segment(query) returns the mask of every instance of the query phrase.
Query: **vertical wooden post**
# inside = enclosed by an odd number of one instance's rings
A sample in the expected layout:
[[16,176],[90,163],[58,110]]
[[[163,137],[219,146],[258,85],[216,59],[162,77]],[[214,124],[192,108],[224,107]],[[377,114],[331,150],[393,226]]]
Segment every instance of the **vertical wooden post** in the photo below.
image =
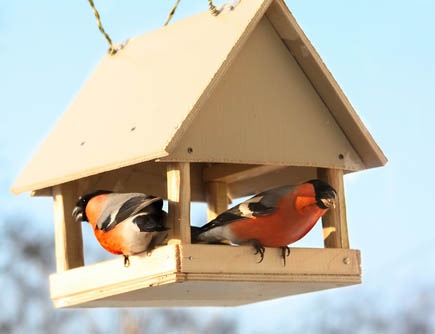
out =
[[347,227],[346,210],[343,175],[343,170],[338,169],[318,168],[318,177],[332,186],[337,192],[337,203],[336,208],[328,211],[322,218],[324,245],[327,248],[349,248],[348,230]]
[[54,208],[54,223],[55,245],[56,268],[58,273],[74,268],[79,267],[84,265],[83,246],[81,223],[75,222],[72,216],[72,211],[77,200],[77,193],[75,190],[75,186],[72,182],[67,184],[59,185],[53,187],[52,192]]
[[188,244],[191,242],[190,223],[190,203],[191,199],[190,176],[190,164],[187,162],[179,162],[175,163],[169,163],[167,167],[167,187],[168,209],[168,214],[169,240],[169,244]]
[[207,194],[206,192],[207,206],[208,204],[207,211],[207,216],[208,222],[215,218],[219,214],[227,210],[228,206],[228,187],[226,183],[222,182],[218,182],[212,181],[214,182],[206,182],[206,188]]

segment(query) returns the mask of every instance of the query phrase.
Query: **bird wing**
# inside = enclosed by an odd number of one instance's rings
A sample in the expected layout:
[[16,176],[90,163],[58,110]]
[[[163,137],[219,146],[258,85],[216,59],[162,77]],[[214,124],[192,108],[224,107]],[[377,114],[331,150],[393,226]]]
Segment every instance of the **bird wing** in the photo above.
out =
[[220,214],[213,220],[201,228],[201,233],[215,227],[224,225],[241,219],[250,218],[269,215],[275,212],[278,208],[278,203],[280,199],[291,191],[295,186],[283,186],[262,192],[239,204]]
[[161,211],[163,204],[163,200],[158,197],[136,193],[128,193],[124,194],[109,194],[107,202],[97,223],[98,228],[106,232],[114,228],[118,224],[128,218],[143,212],[152,213]]

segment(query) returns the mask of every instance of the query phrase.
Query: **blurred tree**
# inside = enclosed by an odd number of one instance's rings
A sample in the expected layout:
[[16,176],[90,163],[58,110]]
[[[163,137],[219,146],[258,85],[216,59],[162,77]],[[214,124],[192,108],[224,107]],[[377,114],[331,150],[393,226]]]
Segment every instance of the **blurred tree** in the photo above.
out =
[[[42,224],[37,224],[29,220],[11,218],[0,221],[0,228],[2,232],[0,259],[0,283],[2,287],[0,298],[0,333],[120,333],[131,334],[148,333],[235,333],[237,327],[234,318],[228,318],[218,315],[204,318],[196,315],[191,310],[177,309],[97,309],[57,310],[53,308],[49,295],[48,278],[49,274],[55,271],[54,256],[53,252],[54,248],[53,236],[50,230],[46,232],[41,228]],[[96,242],[94,247],[87,250],[98,254],[100,246]]]
[[399,296],[395,296],[395,304],[388,306],[381,294],[377,295],[373,294],[367,295],[367,291],[361,298],[356,293],[353,300],[343,300],[337,301],[330,298],[316,307],[316,311],[313,316],[309,321],[299,326],[298,332],[304,333],[341,334],[431,334],[435,333],[435,285],[416,288],[414,291],[406,293],[412,295]]
[[74,310],[68,310],[64,312],[60,312],[53,309],[49,296],[48,281],[48,275],[54,270],[53,237],[42,231],[37,225],[26,220],[14,219],[5,219],[1,222],[0,227],[3,232],[1,244],[3,250],[0,254],[0,282],[3,292],[0,299],[0,308],[4,311],[0,312],[0,333],[31,332],[51,333],[62,332],[83,319],[84,328],[91,332],[98,327],[94,320],[81,312]]
[[219,315],[215,315],[208,319],[203,319],[203,316],[192,310],[176,309],[172,308],[170,309],[157,309],[146,311],[139,309],[129,309],[121,310],[119,314],[120,318],[120,333],[129,334],[167,333],[173,333],[194,334],[198,333],[217,334],[226,334],[237,333],[237,324],[234,319],[225,318]]

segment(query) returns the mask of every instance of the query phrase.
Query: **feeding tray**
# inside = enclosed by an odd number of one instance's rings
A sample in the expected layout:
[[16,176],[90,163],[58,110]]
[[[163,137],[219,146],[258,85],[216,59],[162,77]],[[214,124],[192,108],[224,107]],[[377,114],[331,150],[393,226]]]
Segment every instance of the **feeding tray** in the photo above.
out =
[[254,255],[252,247],[243,246],[233,247],[222,245],[165,245],[156,249],[149,255],[145,254],[131,257],[131,265],[123,268],[123,260],[120,258],[70,270],[66,272],[52,275],[50,281],[52,289],[51,296],[56,307],[128,307],[151,306],[156,307],[169,306],[234,306],[291,295],[357,284],[361,282],[360,256],[358,250],[331,248],[326,249],[304,248],[292,248],[285,267],[283,263],[280,249],[267,248],[263,262],[257,263],[259,257]]

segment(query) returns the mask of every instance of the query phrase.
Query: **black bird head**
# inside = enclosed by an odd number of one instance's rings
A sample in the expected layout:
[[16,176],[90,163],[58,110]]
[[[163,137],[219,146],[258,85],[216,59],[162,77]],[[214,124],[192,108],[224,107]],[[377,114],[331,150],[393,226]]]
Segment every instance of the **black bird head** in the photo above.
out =
[[78,222],[88,221],[85,210],[88,203],[92,198],[99,195],[112,193],[112,191],[104,190],[97,190],[97,191],[90,193],[80,197],[79,198],[72,212],[72,215],[77,223]]
[[314,179],[314,180],[307,181],[307,183],[311,183],[313,185],[315,192],[316,198],[316,202],[319,207],[323,209],[328,209],[332,207],[335,208],[336,204],[337,193],[336,192],[334,188],[333,188],[327,183],[323,181],[318,179]]

